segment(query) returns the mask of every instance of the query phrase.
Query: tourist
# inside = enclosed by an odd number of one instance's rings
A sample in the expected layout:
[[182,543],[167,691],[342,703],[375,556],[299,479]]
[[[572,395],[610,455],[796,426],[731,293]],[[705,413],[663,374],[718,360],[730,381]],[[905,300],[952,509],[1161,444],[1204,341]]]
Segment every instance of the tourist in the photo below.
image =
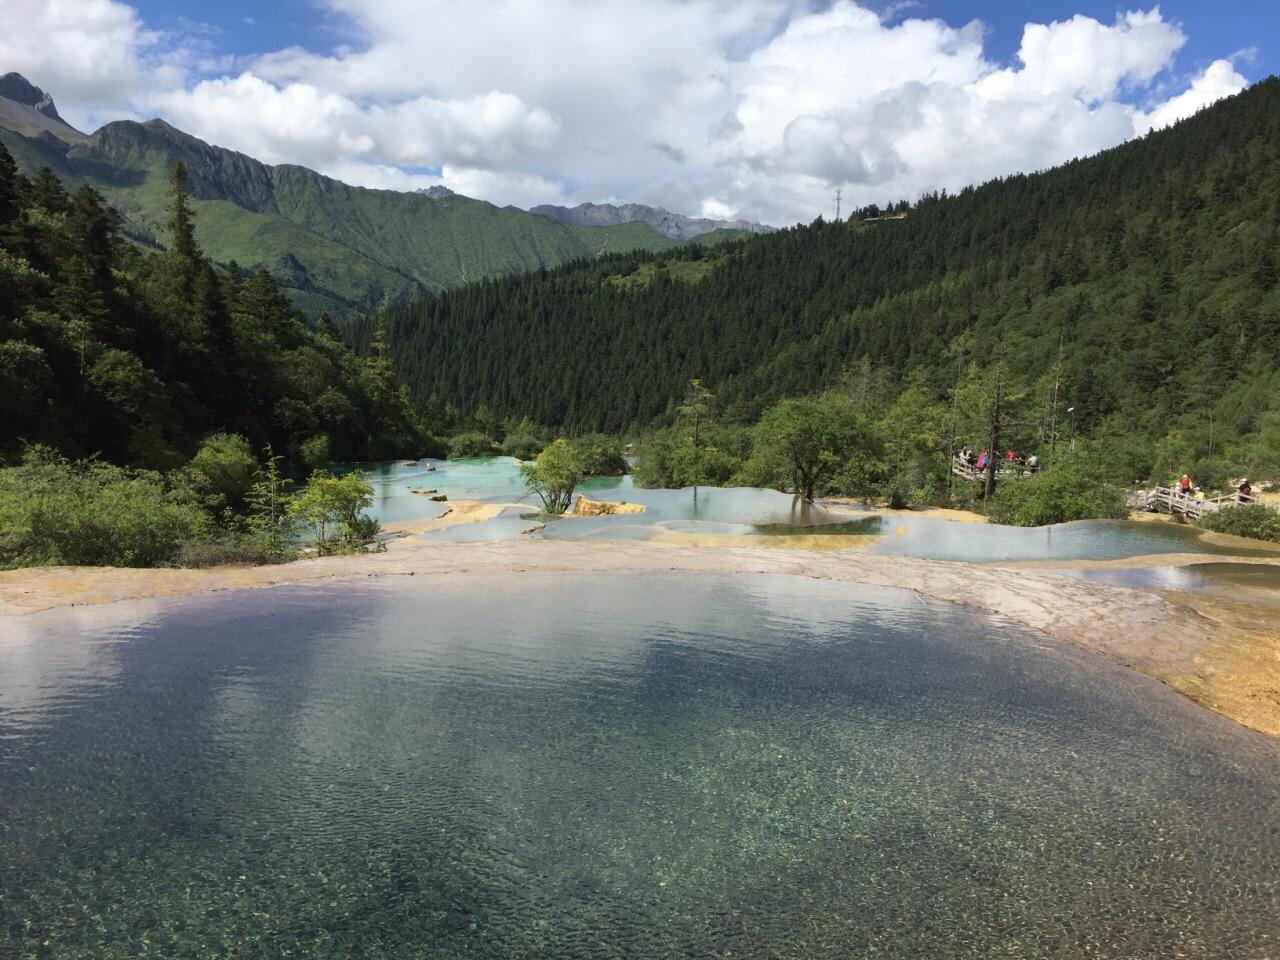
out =
[[1199,502],[1204,502],[1206,498],[1206,495],[1204,491],[1199,485],[1194,488],[1195,492],[1195,500]]
[[987,466],[989,455],[988,451],[984,450],[980,454],[978,458],[978,463],[977,465],[979,470],[985,470]]
[[1178,484],[1178,490],[1181,495],[1185,497],[1190,497],[1193,491],[1193,485],[1188,474],[1184,473],[1181,478]]
[[1237,489],[1237,502],[1242,503],[1246,503],[1252,501],[1252,492],[1251,487],[1247,478],[1242,478]]
[[1038,455],[1033,454],[1028,457],[1026,462],[1029,472],[1034,473],[1038,472],[1039,468],[1039,464]]

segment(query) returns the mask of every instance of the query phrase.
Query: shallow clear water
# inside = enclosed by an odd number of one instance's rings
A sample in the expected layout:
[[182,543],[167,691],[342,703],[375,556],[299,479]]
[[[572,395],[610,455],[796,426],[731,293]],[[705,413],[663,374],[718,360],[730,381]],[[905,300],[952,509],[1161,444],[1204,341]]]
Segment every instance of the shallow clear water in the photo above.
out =
[[1223,562],[1207,562],[1186,566],[1176,566],[1129,568],[1067,568],[1048,571],[1091,581],[1120,586],[1155,590],[1212,592],[1224,595],[1239,593],[1239,588],[1250,590],[1248,597],[1256,600],[1261,595],[1254,591],[1270,591],[1273,602],[1280,603],[1280,566]]
[[[1038,528],[962,524],[937,518],[903,514],[857,517],[858,508],[846,505],[803,504],[798,498],[772,490],[749,488],[687,488],[675,490],[636,489],[630,476],[588,478],[578,491],[593,499],[644,504],[644,514],[573,518],[552,523],[536,535],[550,539],[648,539],[664,531],[707,534],[782,535],[801,533],[882,536],[871,552],[933,559],[978,562],[1110,559],[1169,552],[1243,556],[1277,556],[1275,547],[1212,544],[1202,539],[1196,528],[1124,521],[1088,521]],[[376,486],[373,514],[385,523],[444,514],[449,506],[410,492],[412,488],[437,490],[451,499],[526,504],[526,510],[510,509],[491,521],[427,534],[423,539],[461,541],[517,539],[538,524],[520,519],[539,510],[538,500],[526,491],[518,473],[518,460],[496,457],[453,461],[424,460],[415,464],[387,463],[360,466]]]
[[528,495],[518,471],[519,461],[505,456],[454,460],[425,459],[414,463],[393,461],[368,464],[345,465],[343,469],[357,469],[369,479],[375,490],[375,501],[369,513],[385,523],[417,518],[432,518],[441,516],[449,506],[431,501],[428,495],[411,493],[412,489],[434,489],[454,500],[476,500],[485,502],[514,503],[527,499]]
[[623,501],[645,505],[644,514],[573,518],[548,525],[543,535],[549,538],[578,539],[593,537],[627,538],[651,536],[659,530],[704,533],[752,534],[762,526],[774,526],[789,533],[806,532],[820,526],[846,522],[850,511],[809,504],[792,495],[759,488],[715,488],[649,489],[637,488],[626,478],[615,478],[607,485],[599,481],[584,486],[582,493],[592,499],[612,502]]
[[518,506],[504,509],[498,516],[486,521],[457,524],[419,534],[417,539],[429,542],[487,542],[513,540],[525,535],[537,533],[543,522],[534,515],[532,506]]
[[1195,528],[1130,521],[1082,521],[1035,528],[958,523],[938,518],[903,515],[885,515],[845,524],[843,532],[882,535],[883,539],[869,548],[874,553],[919,557],[929,559],[981,562],[1032,560],[1103,560],[1162,553],[1193,553],[1274,556],[1277,552],[1264,546],[1222,546],[1206,542]]
[[0,956],[337,958],[788,957],[1271,957],[1280,952],[1280,749],[1150,681],[1006,623],[908,593],[778,576],[474,575],[300,586],[39,615],[0,623]]

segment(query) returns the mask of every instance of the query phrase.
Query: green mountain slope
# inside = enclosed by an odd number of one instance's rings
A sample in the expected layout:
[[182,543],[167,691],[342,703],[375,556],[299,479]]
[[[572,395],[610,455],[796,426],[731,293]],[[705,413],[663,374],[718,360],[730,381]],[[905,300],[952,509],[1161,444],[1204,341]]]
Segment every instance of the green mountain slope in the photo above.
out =
[[1280,79],[1272,78],[1171,128],[1045,173],[1003,179],[950,196],[923,197],[903,219],[869,220],[878,210],[860,211],[845,222],[813,224],[721,247],[711,267],[687,255],[628,254],[539,274],[471,284],[389,314],[396,366],[418,398],[519,416],[572,430],[621,431],[655,421],[693,376],[707,381],[730,416],[750,420],[769,402],[829,386],[865,358],[900,388],[911,382],[944,404],[966,381],[987,380],[1002,363],[1010,395],[1025,397],[1022,428],[1033,433],[1055,378],[1081,432],[1134,438],[1136,471],[1161,443],[1192,456],[1233,441],[1280,442],[1280,292],[1277,239],[1280,222]]
[[[269,269],[299,307],[344,316],[471,281],[560,265],[569,261],[632,249],[663,250],[678,245],[643,222],[603,227],[575,225],[457,195],[434,198],[419,194],[353,187],[298,166],[268,166],[242,154],[212,146],[159,121],[110,123],[87,138],[63,124],[53,124],[30,107],[4,100],[11,109],[0,112],[0,139],[25,175],[48,165],[70,190],[88,183],[124,215],[126,233],[143,244],[156,244],[156,223],[162,219],[166,180],[175,163],[182,162],[188,170],[199,215],[199,241],[216,261]],[[701,242],[723,241],[722,232]]]
[[0,432],[0,463],[20,457],[28,444],[46,444],[75,457],[98,455],[111,462],[166,469],[184,464],[204,438],[223,430],[243,434],[257,452],[268,444],[292,462],[381,458],[438,451],[410,410],[384,359],[359,360],[341,343],[332,327],[308,328],[264,271],[251,275],[215,270],[195,242],[185,185],[174,181],[164,235],[175,239],[171,250],[145,255],[118,235],[118,216],[94,191],[83,186],[70,196],[53,176],[22,177],[4,147],[0,147]]

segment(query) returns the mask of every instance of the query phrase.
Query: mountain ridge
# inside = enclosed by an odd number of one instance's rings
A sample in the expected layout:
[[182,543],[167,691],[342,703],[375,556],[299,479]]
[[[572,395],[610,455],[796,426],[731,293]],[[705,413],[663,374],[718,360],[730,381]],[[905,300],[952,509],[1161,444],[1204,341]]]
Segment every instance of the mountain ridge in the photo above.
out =
[[28,106],[50,119],[64,123],[63,118],[59,115],[51,95],[32,84],[23,76],[15,72],[9,72],[0,77],[0,97]]
[[84,134],[72,127],[61,117],[51,96],[29,82],[22,75],[10,72],[0,77],[0,127],[7,128],[33,137],[48,134],[65,143],[77,142],[85,138]]
[[[23,173],[32,174],[47,165],[70,190],[86,183],[100,192],[125,218],[127,235],[146,246],[163,246],[155,225],[162,220],[169,172],[179,161],[186,166],[199,212],[198,240],[216,261],[272,271],[297,306],[313,315],[354,316],[473,280],[542,269],[625,249],[670,249],[678,244],[640,221],[596,227],[571,224],[439,190],[416,193],[353,186],[296,164],[267,165],[243,153],[207,143],[161,119],[112,121],[86,136],[53,117],[52,98],[17,74],[9,74],[6,89],[37,106],[0,97],[0,138]],[[722,232],[701,242],[717,242],[729,235]]]
[[723,220],[708,218],[696,218],[670,212],[664,208],[635,203],[620,204],[584,202],[573,207],[545,204],[531,207],[528,212],[568,223],[589,226],[617,225],[632,222],[644,222],[671,240],[686,241],[719,230],[735,230],[753,234],[765,234],[775,232],[776,228],[743,219]]
[[[1129,482],[1208,461],[1228,445],[1239,468],[1280,460],[1280,78],[1272,77],[1173,126],[1047,171],[1004,177],[954,193],[923,196],[902,220],[884,221],[867,209],[731,244],[704,256],[633,253],[458,289],[388,313],[387,335],[397,371],[417,401],[530,420],[570,432],[640,432],[664,420],[695,377],[715,392],[720,412],[731,421],[746,423],[779,400],[838,386],[865,403],[894,392],[951,410],[952,401],[980,412],[968,423],[945,421],[936,428],[971,443],[989,443],[990,405],[969,401],[1001,380],[1017,448],[1037,448],[1070,407],[1073,431],[1102,438]],[[556,344],[554,365],[546,362],[547,344]]]

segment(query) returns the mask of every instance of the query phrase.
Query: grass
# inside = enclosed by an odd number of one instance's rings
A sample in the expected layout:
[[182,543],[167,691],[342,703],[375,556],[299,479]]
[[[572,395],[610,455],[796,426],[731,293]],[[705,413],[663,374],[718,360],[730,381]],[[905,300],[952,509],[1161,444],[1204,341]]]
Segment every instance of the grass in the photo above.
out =
[[630,275],[617,275],[607,278],[606,282],[623,290],[643,289],[651,285],[658,276],[664,276],[671,280],[691,284],[695,284],[707,278],[716,267],[728,261],[729,255],[725,254],[717,257],[694,260],[679,259],[660,262],[643,263]]

